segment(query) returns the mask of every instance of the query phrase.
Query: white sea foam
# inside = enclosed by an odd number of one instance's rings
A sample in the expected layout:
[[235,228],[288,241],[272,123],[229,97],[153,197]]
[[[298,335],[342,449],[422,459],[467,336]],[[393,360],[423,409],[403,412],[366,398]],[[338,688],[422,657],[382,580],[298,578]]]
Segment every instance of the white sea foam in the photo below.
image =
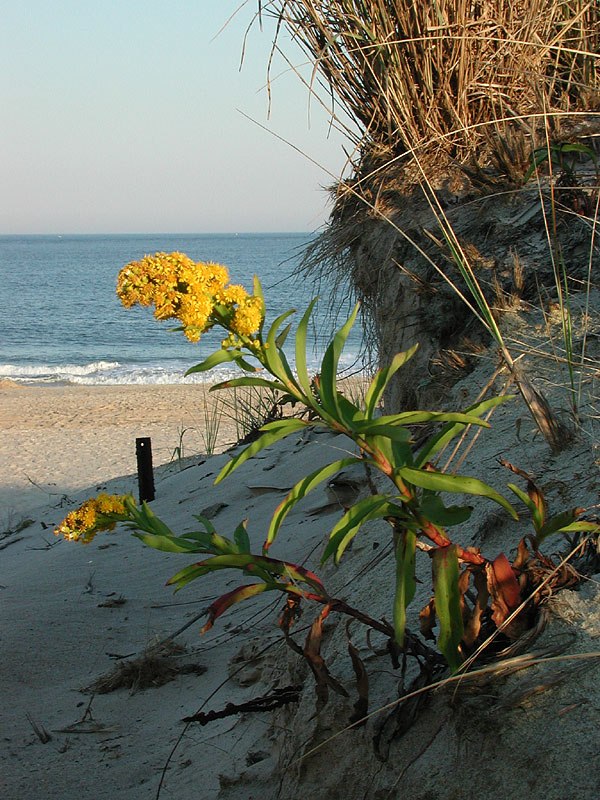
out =
[[[215,383],[238,377],[242,374],[234,364],[225,364],[206,372],[194,373],[186,377],[185,372],[194,363],[181,359],[157,362],[137,363],[129,363],[114,361],[96,361],[85,364],[30,364],[24,365],[0,364],[0,379],[9,378],[19,383],[30,384],[125,385]],[[351,368],[356,371],[356,361],[350,356],[342,361],[340,368]],[[319,364],[315,361],[308,365],[309,374],[315,374],[318,370]]]

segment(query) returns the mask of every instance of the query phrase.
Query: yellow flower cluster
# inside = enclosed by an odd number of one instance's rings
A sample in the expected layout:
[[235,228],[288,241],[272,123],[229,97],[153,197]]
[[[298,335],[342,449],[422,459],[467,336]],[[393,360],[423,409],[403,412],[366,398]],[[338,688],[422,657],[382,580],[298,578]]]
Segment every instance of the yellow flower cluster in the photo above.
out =
[[258,297],[253,296],[247,298],[239,304],[233,316],[231,323],[231,330],[235,333],[242,335],[249,336],[254,333],[259,329],[262,319],[262,300]]
[[120,272],[117,283],[117,294],[126,308],[138,303],[147,306],[154,304],[156,319],[178,318],[183,325],[185,334],[190,341],[197,341],[204,330],[216,322],[226,323],[231,320],[231,329],[242,335],[249,335],[259,329],[262,319],[262,302],[259,298],[250,296],[241,285],[227,285],[229,277],[226,267],[214,263],[194,262],[186,255],[176,252],[170,254],[158,253],[127,265]]
[[127,513],[122,498],[114,495],[109,495],[102,493],[98,497],[89,499],[78,509],[69,513],[62,523],[54,530],[55,535],[60,535],[69,540],[87,543],[91,542],[99,530],[113,530],[116,524],[114,520],[107,518],[107,515],[119,515]]

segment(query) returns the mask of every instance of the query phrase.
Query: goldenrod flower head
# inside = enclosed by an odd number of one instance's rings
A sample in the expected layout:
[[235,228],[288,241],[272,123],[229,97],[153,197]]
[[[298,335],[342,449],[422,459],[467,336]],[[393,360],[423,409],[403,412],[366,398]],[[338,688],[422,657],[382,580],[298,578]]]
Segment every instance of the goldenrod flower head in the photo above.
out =
[[231,330],[240,335],[249,336],[259,330],[263,318],[262,313],[262,301],[260,297],[252,296],[246,299],[238,308],[234,314],[231,323]]
[[69,540],[90,543],[99,530],[113,530],[116,523],[109,515],[120,515],[125,514],[125,508],[122,497],[103,493],[95,498],[91,498],[84,502],[80,508],[68,514],[61,524],[54,531],[55,535],[61,535]]
[[180,301],[180,307],[177,316],[181,321],[185,329],[184,334],[192,341],[197,341],[208,323],[214,304],[211,298],[203,292],[182,295]]
[[[181,321],[186,337],[192,341],[197,341],[205,330],[215,324],[220,324],[243,336],[257,331],[262,320],[262,301],[249,295],[241,285],[226,285],[230,277],[225,266],[211,262],[193,262],[186,254],[161,252],[126,265],[120,272],[117,283],[117,293],[124,307],[130,307],[136,303],[146,306],[154,304],[156,318],[162,320],[177,318]],[[215,303],[228,309],[226,315],[215,312]]]
[[230,306],[243,304],[249,296],[243,286],[239,285],[229,285],[218,292],[215,296],[216,301],[221,304]]

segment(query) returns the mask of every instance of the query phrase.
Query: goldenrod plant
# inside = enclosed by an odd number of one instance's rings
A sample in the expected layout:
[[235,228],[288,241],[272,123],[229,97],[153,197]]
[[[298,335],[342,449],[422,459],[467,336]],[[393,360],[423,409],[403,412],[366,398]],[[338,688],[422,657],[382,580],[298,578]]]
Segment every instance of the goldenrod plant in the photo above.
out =
[[[423,631],[428,635],[438,620],[437,646],[454,672],[474,647],[488,602],[499,627],[521,603],[527,582],[520,573],[528,561],[521,547],[516,568],[503,554],[490,562],[477,548],[461,546],[448,531],[469,519],[472,509],[467,504],[447,506],[442,495],[455,494],[491,499],[516,519],[516,512],[504,497],[478,478],[440,472],[431,460],[468,425],[490,427],[480,415],[511,398],[505,396],[483,400],[462,412],[410,411],[377,417],[377,406],[389,380],[413,355],[417,346],[396,356],[388,367],[380,369],[369,385],[361,409],[338,390],[336,375],[341,354],[357,313],[357,306],[326,350],[317,379],[309,379],[306,356],[307,328],[316,299],[312,301],[298,324],[295,337],[295,372],[282,349],[292,326],[285,323],[294,310],[282,314],[265,330],[265,304],[259,280],[255,277],[252,297],[240,287],[226,288],[226,270],[218,265],[195,264],[180,254],[159,254],[122,270],[117,290],[126,307],[137,301],[155,305],[157,317],[176,316],[183,322],[183,333],[194,340],[216,324],[228,332],[219,349],[187,373],[203,372],[231,360],[248,374],[213,386],[213,390],[240,386],[268,388],[309,410],[308,419],[279,419],[263,425],[260,436],[227,462],[214,482],[218,484],[264,448],[307,427],[320,427],[348,437],[357,445],[357,454],[338,459],[305,476],[293,487],[272,515],[261,554],[252,553],[244,522],[238,526],[231,540],[219,534],[205,517],[197,517],[204,529],[176,536],[144,503],[139,508],[131,496],[91,499],[68,517],[55,533],[88,543],[97,531],[125,522],[145,544],[163,551],[211,556],[185,567],[168,581],[178,589],[214,570],[237,569],[256,581],[233,589],[212,604],[204,631],[231,605],[265,591],[279,590],[295,603],[301,597],[325,605],[315,625],[332,610],[343,612],[395,638],[397,645],[415,653],[414,635],[406,632],[406,610],[416,593],[415,565],[417,548],[427,549],[432,565],[433,599],[421,614]],[[365,523],[384,518],[391,526],[396,564],[393,627],[331,596],[318,576],[303,567],[270,556],[270,550],[289,511],[313,489],[355,463],[381,472],[392,484],[389,493],[374,493],[350,506],[332,529],[321,563],[333,558],[336,564]],[[533,557],[543,539],[554,532],[597,530],[596,524],[578,520],[583,508],[547,521],[543,496],[531,482],[527,495],[511,484],[510,488],[531,509],[534,519]],[[438,423],[439,431],[416,447],[410,438],[413,425]],[[473,583],[475,600],[469,606],[468,589]]]

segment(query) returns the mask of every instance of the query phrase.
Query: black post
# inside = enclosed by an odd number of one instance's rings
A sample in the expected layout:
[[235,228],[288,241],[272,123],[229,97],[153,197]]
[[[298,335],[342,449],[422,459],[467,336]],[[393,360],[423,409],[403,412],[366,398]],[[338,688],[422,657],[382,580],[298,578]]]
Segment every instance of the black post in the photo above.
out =
[[152,460],[151,440],[148,436],[143,438],[136,438],[136,451],[138,475],[139,495],[139,499],[140,503],[154,500],[155,496],[155,488],[154,484]]

